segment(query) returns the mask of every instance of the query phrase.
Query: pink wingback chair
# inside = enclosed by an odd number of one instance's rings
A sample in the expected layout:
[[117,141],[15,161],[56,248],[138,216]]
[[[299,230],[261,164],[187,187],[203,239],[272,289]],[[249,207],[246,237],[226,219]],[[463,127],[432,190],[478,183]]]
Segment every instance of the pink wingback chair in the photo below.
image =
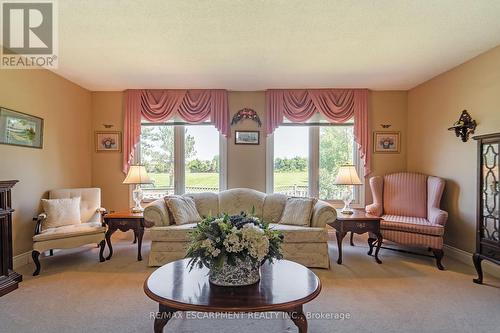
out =
[[381,222],[381,232],[385,240],[408,246],[419,246],[431,249],[436,259],[436,265],[441,270],[445,269],[441,262],[443,255],[443,242],[444,228],[448,218],[448,213],[440,209],[440,202],[445,185],[444,180],[440,178],[421,174],[402,172],[387,175],[383,177],[372,177],[369,182],[373,197],[373,204],[366,206],[366,212],[384,218]]

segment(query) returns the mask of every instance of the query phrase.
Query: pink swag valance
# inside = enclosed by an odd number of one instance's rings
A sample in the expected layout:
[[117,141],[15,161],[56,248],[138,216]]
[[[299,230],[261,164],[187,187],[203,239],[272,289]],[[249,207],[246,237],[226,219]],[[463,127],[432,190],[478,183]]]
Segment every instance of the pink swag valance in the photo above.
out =
[[364,164],[365,177],[370,173],[371,151],[368,118],[368,89],[273,89],[266,91],[266,101],[267,105],[266,118],[266,135],[272,134],[277,127],[283,122],[285,117],[292,122],[305,122],[318,112],[334,123],[343,123],[354,117],[354,139],[358,146],[359,152]]
[[136,145],[139,143],[141,131],[141,119],[143,118],[151,122],[163,122],[168,120],[177,115],[186,121],[192,123],[197,123],[209,119],[213,122],[216,128],[226,137],[230,136],[229,121],[229,115],[227,90],[167,90],[163,89],[151,90],[144,89],[142,90],[126,90],[125,96],[124,137],[123,172],[127,174],[129,166],[133,163],[135,154]]

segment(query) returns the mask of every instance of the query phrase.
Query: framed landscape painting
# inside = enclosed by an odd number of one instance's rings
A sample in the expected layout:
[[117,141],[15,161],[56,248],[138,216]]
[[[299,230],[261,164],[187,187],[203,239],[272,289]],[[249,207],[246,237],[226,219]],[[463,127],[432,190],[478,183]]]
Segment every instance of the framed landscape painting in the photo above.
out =
[[4,144],[27,147],[42,149],[43,145],[43,119],[38,117],[23,113],[0,107],[0,144]]
[[389,132],[376,131],[374,134],[374,153],[400,153],[400,132]]
[[235,144],[254,145],[259,145],[259,136],[260,132],[258,131],[235,131]]
[[121,138],[121,132],[117,131],[95,131],[95,140],[96,152],[121,152],[122,141]]

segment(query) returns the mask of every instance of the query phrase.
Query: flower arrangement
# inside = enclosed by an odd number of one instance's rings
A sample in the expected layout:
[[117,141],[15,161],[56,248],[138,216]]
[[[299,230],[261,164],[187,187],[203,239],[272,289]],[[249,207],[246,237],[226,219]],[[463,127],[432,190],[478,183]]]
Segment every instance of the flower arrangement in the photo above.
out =
[[379,142],[381,146],[383,146],[384,149],[388,149],[392,146],[394,145],[394,139],[391,137],[382,137]]
[[104,147],[108,149],[110,149],[116,142],[114,138],[110,137],[104,137],[101,142]]
[[[228,266],[238,267],[243,262],[248,263],[249,267],[258,269],[268,259],[271,263],[275,259],[282,259],[281,245],[283,241],[283,234],[276,230],[270,229],[268,225],[252,214],[242,212],[238,215],[224,215],[216,217],[208,217],[199,222],[192,235],[192,241],[187,253],[186,257],[190,258],[188,265],[191,271],[197,265],[200,269],[204,266],[211,270],[211,274],[232,269]],[[225,271],[226,279],[231,278],[229,273]]]

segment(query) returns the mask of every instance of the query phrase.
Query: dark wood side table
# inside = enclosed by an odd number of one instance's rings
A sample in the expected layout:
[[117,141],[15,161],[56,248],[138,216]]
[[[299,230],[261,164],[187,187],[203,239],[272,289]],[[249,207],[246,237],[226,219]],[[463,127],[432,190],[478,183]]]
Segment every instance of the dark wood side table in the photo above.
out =
[[137,257],[138,261],[142,260],[141,250],[142,244],[142,240],[144,232],[144,229],[153,226],[144,220],[143,213],[134,213],[127,211],[125,212],[115,212],[108,214],[104,216],[104,220],[108,228],[105,237],[109,250],[109,254],[105,260],[110,260],[113,254],[113,250],[111,242],[111,235],[117,230],[124,232],[131,230],[133,230],[134,234],[134,244],[137,239],[138,247],[138,255]]
[[348,215],[346,214],[342,214],[340,210],[337,210],[337,219],[334,221],[327,224],[336,229],[336,233],[339,255],[337,262],[338,264],[342,264],[342,241],[348,232],[351,232],[351,238],[350,243],[353,245],[352,237],[353,233],[362,234],[367,232],[375,234],[378,238],[368,238],[368,242],[369,248],[368,255],[372,254],[374,246],[376,245],[375,256],[375,261],[380,264],[383,262],[377,257],[383,240],[380,230],[380,225],[381,217],[368,214],[363,210],[359,209],[354,209],[354,214]]
[[307,333],[307,318],[303,311],[303,305],[311,301],[318,296],[321,290],[321,282],[314,272],[302,265],[288,260],[279,260],[271,264],[267,262],[261,266],[261,280],[253,285],[237,287],[222,287],[211,284],[208,278],[209,270],[204,267],[200,269],[196,267],[190,271],[187,264],[190,259],[183,259],[166,264],[159,268],[150,275],[144,284],[144,290],[147,296],[159,304],[159,310],[154,322],[154,333],[162,333],[164,327],[177,311],[215,312],[230,313],[247,313],[277,311],[287,313],[298,329],[299,333]]

